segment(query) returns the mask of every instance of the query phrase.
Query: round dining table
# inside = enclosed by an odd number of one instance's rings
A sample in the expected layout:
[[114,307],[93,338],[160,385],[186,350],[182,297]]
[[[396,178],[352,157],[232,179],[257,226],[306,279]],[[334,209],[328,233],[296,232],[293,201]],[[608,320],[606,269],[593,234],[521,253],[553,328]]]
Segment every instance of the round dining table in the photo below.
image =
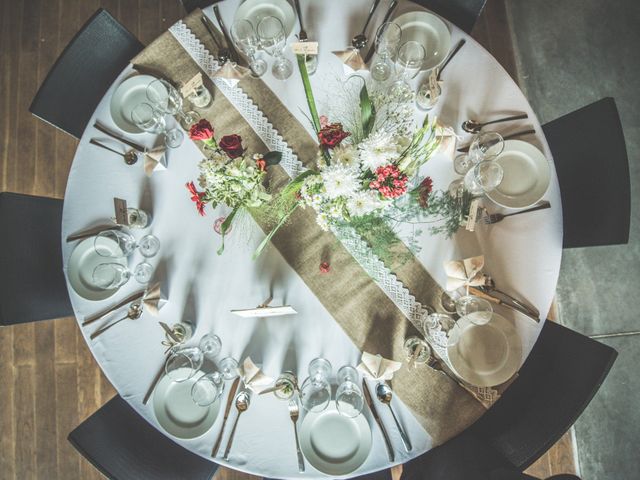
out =
[[[120,395],[148,422],[188,450],[211,460],[211,450],[222,428],[222,414],[208,431],[193,439],[174,438],[160,426],[154,413],[153,400],[143,405],[143,397],[164,361],[164,333],[157,322],[172,324],[185,319],[194,325],[193,345],[206,333],[215,333],[222,341],[221,357],[230,356],[238,360],[249,357],[274,379],[282,371],[293,370],[302,381],[307,375],[307,364],[317,356],[330,360],[335,372],[341,365],[358,365],[362,354],[305,283],[275,248],[267,251],[255,262],[250,256],[265,235],[249,218],[237,224],[226,240],[224,255],[215,254],[221,238],[213,229],[213,220],[230,212],[223,205],[203,219],[197,213],[184,184],[198,177],[199,150],[188,138],[177,148],[167,150],[167,169],[146,176],[140,162],[130,167],[118,156],[90,144],[90,138],[102,136],[93,126],[96,119],[118,133],[110,114],[110,98],[120,83],[136,73],[130,66],[121,73],[98,106],[81,139],[68,177],[62,224],[62,246],[65,269],[77,242],[66,242],[67,235],[113,217],[115,196],[151,213],[153,219],[148,229],[130,231],[138,238],[150,232],[161,241],[160,253],[148,260],[154,268],[154,276],[162,279],[167,302],[155,317],[146,311],[139,320],[124,322],[91,341],[92,328],[82,326],[83,319],[109,307],[143,287],[132,279],[110,298],[93,302],[80,296],[69,286],[71,300],[82,332],[98,364]],[[543,314],[539,322],[507,310],[501,313],[513,322],[523,346],[523,362],[537,339],[554,296],[562,253],[562,213],[559,188],[550,152],[539,123],[521,89],[495,59],[471,37],[447,21],[453,46],[463,37],[467,42],[443,72],[442,96],[432,112],[442,124],[452,126],[464,145],[472,138],[459,127],[465,119],[489,119],[513,112],[525,112],[537,134],[526,139],[543,151],[551,166],[551,182],[543,198],[551,203],[550,209],[511,218],[493,225],[478,224],[474,233],[462,230],[451,238],[424,230],[418,239],[422,249],[415,256],[442,287],[447,281],[442,262],[484,254],[486,271],[504,291],[527,300]],[[239,423],[229,461],[216,457],[215,462],[255,475],[276,478],[327,478],[308,463],[305,473],[299,473],[292,427],[286,403],[271,395],[256,396]],[[307,34],[319,43],[319,66],[311,81],[320,113],[331,111],[334,85],[348,77],[342,62],[330,52],[344,49],[363,26],[371,0],[301,1]],[[397,430],[387,428],[396,452],[394,464],[403,463],[430,450],[435,444],[402,401],[394,397],[392,405],[414,446],[409,453],[404,450]],[[287,81],[276,80],[269,70],[262,79],[300,123],[315,135],[306,115],[307,105],[298,68]],[[391,467],[383,439],[368,410],[365,415],[372,429],[372,449],[366,460],[350,477]],[[451,153],[439,152],[423,167],[438,188],[444,189],[458,177],[453,170]],[[292,305],[297,315],[268,318],[239,318],[229,311],[259,306],[270,295],[274,305]],[[228,0],[218,3],[224,23],[230,28],[240,0]],[[147,147],[153,146],[158,137],[147,133],[133,135],[119,132]],[[386,10],[379,7],[367,33],[371,39]],[[423,8],[404,0],[394,15]],[[388,409],[377,408],[384,424],[394,424]],[[128,260],[131,269],[144,258],[137,250]],[[484,203],[491,212],[506,211],[487,199]],[[429,73],[422,71],[413,82],[416,87]],[[211,7],[203,11],[216,23]],[[221,395],[222,411],[226,402],[227,390]],[[285,54],[294,61],[290,48]]]

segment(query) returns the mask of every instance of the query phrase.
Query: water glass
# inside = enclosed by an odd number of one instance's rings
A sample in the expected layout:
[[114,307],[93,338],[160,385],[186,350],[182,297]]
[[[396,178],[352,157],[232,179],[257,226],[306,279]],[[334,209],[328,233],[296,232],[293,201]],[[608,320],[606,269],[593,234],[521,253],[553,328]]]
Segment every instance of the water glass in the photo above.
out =
[[234,358],[230,357],[226,357],[222,359],[217,365],[222,375],[225,380],[231,380],[235,379],[238,375],[237,371],[238,367],[238,362]]
[[469,319],[475,324],[485,324],[490,321],[493,313],[493,309],[490,302],[480,297],[472,295],[465,295],[456,300],[456,311],[459,316],[462,317],[469,315]]
[[201,350],[197,347],[174,347],[171,352],[165,364],[165,373],[170,379],[176,382],[181,382],[192,378],[202,365],[204,356]]
[[265,51],[275,58],[272,68],[272,73],[276,79],[284,80],[290,77],[293,72],[293,63],[283,55],[283,50],[286,43],[286,36],[284,28],[281,21],[277,17],[271,16],[266,16],[259,21],[257,28],[257,32],[260,44]]
[[212,404],[222,395],[224,388],[223,376],[218,372],[213,372],[199,378],[193,385],[191,391],[191,397],[196,405],[204,407]]
[[363,394],[358,384],[359,376],[357,370],[351,366],[344,366],[339,369],[337,374],[338,386],[336,393],[336,406],[339,413],[344,416],[351,418],[358,416],[362,411],[364,405]]
[[94,286],[101,289],[108,290],[118,288],[127,283],[132,273],[124,266],[118,263],[103,263],[96,266],[92,274],[92,282]]
[[459,327],[454,318],[446,314],[434,313],[426,316],[423,322],[423,329],[435,344],[443,348],[446,348],[453,345],[457,342],[459,334]]
[[388,79],[392,72],[392,68],[391,59],[396,55],[402,34],[402,28],[397,24],[392,22],[382,23],[377,30],[375,38],[375,51],[378,57],[371,68],[371,75],[374,80],[380,81],[384,81]]
[[149,283],[152,277],[153,273],[153,269],[152,265],[147,262],[140,262],[135,268],[133,273],[134,277],[139,283],[144,284]]
[[415,336],[411,336],[406,339],[403,348],[407,359],[412,365],[410,366],[421,364],[426,364],[431,355],[431,349],[428,343],[422,338]]
[[400,101],[404,102],[413,100],[414,93],[408,82],[416,76],[420,71],[426,56],[425,48],[419,43],[415,41],[406,41],[399,49],[395,64],[395,67],[397,79],[391,88],[391,94]]
[[205,334],[201,339],[199,343],[199,348],[202,350],[205,357],[212,360],[220,353],[222,345],[220,338],[214,334]]
[[495,189],[502,181],[504,173],[501,165],[494,161],[482,161],[469,170],[465,175],[464,180],[464,186],[467,191],[474,195],[481,195]]
[[320,412],[326,409],[331,399],[331,390],[330,377],[332,368],[330,362],[323,358],[315,358],[309,365],[309,377],[304,381],[300,391],[301,404],[306,411],[311,412]]
[[274,391],[274,395],[278,398],[282,400],[289,400],[293,395],[298,387],[297,383],[297,379],[294,373],[289,371],[281,373],[275,382],[275,386],[278,389]]
[[240,19],[233,23],[231,30],[231,35],[237,48],[249,58],[249,65],[253,73],[257,77],[262,76],[266,71],[268,67],[266,61],[256,56],[260,46],[260,42],[258,37],[251,22],[245,19]]
[[132,228],[143,229],[149,226],[151,219],[151,215],[141,209],[135,208],[127,208],[128,223],[128,227]]
[[134,108],[131,113],[131,118],[134,124],[143,131],[156,134],[164,134],[164,144],[170,148],[176,148],[181,145],[184,138],[184,133],[177,128],[167,129],[163,113],[148,103],[141,103]]
[[133,236],[126,232],[119,230],[106,230],[99,233],[94,239],[94,249],[99,256],[109,258],[124,258],[130,256],[134,251],[137,245]]
[[199,85],[187,98],[192,105],[198,108],[204,109],[209,107],[213,100],[213,96],[209,90],[203,85]]
[[156,255],[160,248],[160,242],[158,238],[153,235],[149,234],[144,236],[143,236],[137,244],[141,254],[146,258],[150,258]]

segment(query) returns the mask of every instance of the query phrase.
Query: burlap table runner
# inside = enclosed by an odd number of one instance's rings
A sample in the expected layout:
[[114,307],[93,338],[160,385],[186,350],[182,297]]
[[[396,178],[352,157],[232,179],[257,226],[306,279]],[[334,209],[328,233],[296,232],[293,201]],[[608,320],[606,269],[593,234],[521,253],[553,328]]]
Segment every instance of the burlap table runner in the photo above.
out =
[[[304,281],[349,336],[358,348],[398,360],[404,359],[403,344],[406,336],[418,334],[416,329],[388,297],[345,249],[332,233],[323,231],[317,224],[314,210],[298,208],[289,222],[274,236],[272,243]],[[485,409],[472,395],[442,374],[425,366],[412,370],[404,368],[397,372],[393,380],[394,391],[409,408],[437,445],[458,434],[483,414]],[[316,159],[317,143],[264,83],[260,79],[246,78],[239,85],[265,114],[305,166],[312,167]],[[134,59],[132,63],[161,73],[175,83],[184,83],[201,70],[170,32],[165,32]],[[205,85],[215,94],[215,100],[210,108],[198,111],[203,117],[210,120],[219,136],[234,133],[241,135],[244,147],[250,152],[264,152],[268,150],[252,128],[205,74]],[[398,278],[411,292],[421,304],[435,306],[439,303],[441,289],[420,263],[413,256],[394,271]],[[182,20],[211,53],[216,53],[216,47],[200,20],[201,12],[197,10]],[[270,188],[276,191],[291,180],[280,166],[270,169]],[[329,255],[331,273],[319,274],[319,265]],[[302,84],[298,85],[294,77],[288,80],[293,88],[303,88]],[[267,232],[270,227],[256,217],[257,223]],[[199,161],[194,158],[179,161]],[[262,254],[269,255],[269,248]]]

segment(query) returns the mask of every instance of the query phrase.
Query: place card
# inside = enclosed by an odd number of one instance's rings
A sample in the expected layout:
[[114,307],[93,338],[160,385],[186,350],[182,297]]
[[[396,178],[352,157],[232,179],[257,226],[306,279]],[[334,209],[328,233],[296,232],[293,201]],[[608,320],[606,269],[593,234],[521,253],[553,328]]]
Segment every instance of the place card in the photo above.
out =
[[478,214],[480,209],[480,198],[476,198],[471,201],[465,229],[472,232],[474,232]]
[[198,72],[197,74],[183,85],[180,90],[182,97],[186,98],[192,94],[195,93],[198,88],[203,85],[203,80],[201,72]]
[[269,317],[289,315],[297,314],[298,313],[295,309],[288,305],[283,306],[275,306],[271,307],[269,306],[259,307],[251,309],[235,310],[231,310],[232,314],[245,318],[252,318]]
[[302,42],[296,42],[291,44],[291,48],[294,54],[299,55],[318,55],[318,42],[300,41]]
[[127,209],[127,204],[126,200],[115,197],[114,196],[115,219],[116,223],[120,225],[129,225],[129,221]]

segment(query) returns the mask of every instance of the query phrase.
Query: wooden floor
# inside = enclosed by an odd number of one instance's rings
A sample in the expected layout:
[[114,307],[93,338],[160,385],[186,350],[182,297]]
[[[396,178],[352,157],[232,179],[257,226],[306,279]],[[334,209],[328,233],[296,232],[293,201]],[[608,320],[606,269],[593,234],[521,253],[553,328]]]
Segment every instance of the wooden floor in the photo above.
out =
[[[116,393],[100,371],[78,331],[75,319],[68,318],[0,329],[0,478],[4,480],[67,480],[101,478],[89,464],[66,441],[67,433]],[[38,87],[60,52],[83,23],[98,7],[105,7],[146,44],[182,16],[177,0],[34,0],[28,1],[0,0],[0,190],[63,198],[68,172],[76,146],[75,140],[31,116],[28,107]],[[515,66],[502,0],[490,1],[485,15],[480,21],[474,34],[501,62],[516,79]],[[573,471],[573,452],[570,440],[567,436],[530,470],[542,479],[554,473]],[[217,477],[228,479],[248,479],[252,477],[227,470],[221,470]]]

